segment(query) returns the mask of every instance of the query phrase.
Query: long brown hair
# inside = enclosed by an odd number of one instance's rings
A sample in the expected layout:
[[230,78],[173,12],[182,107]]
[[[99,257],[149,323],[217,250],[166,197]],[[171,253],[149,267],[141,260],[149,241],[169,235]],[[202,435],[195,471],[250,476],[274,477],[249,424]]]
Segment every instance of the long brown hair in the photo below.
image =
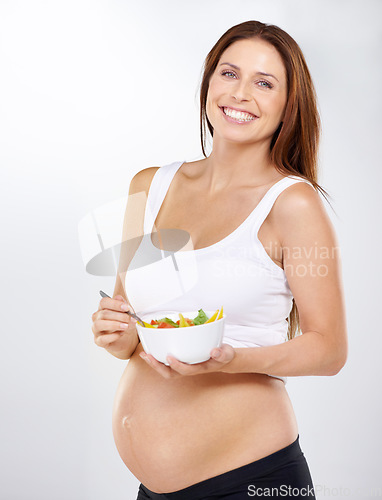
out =
[[[330,196],[317,182],[318,174],[318,152],[321,124],[317,106],[316,94],[310,73],[301,49],[293,38],[279,27],[252,20],[233,26],[224,33],[209,52],[204,62],[204,67],[200,89],[200,124],[201,144],[204,157],[207,157],[205,150],[206,127],[213,138],[213,128],[207,116],[206,109],[207,96],[210,79],[223,53],[230,45],[239,40],[248,39],[260,39],[267,42],[276,48],[284,63],[287,77],[287,101],[283,120],[273,136],[270,147],[270,159],[281,174],[298,176],[307,180],[311,183],[315,190],[321,192],[327,201]],[[293,298],[293,305],[288,320],[288,340],[294,337],[300,332],[300,325],[297,307]]]

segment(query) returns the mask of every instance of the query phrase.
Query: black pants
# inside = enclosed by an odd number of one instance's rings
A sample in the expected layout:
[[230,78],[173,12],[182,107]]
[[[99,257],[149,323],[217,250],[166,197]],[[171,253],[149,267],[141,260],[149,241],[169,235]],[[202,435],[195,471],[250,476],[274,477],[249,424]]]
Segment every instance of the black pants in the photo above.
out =
[[259,497],[266,498],[301,499],[315,499],[313,484],[308,465],[299,444],[299,434],[297,439],[286,447],[263,458],[238,468],[195,484],[181,490],[160,494],[152,492],[140,483],[137,500],[246,500]]

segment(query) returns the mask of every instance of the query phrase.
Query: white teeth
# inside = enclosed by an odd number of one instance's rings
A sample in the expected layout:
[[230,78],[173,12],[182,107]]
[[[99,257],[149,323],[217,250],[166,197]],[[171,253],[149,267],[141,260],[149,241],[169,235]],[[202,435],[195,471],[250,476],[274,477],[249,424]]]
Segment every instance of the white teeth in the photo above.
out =
[[239,121],[251,121],[255,119],[255,116],[249,114],[244,112],[240,112],[229,108],[223,107],[223,111],[226,115],[231,117]]

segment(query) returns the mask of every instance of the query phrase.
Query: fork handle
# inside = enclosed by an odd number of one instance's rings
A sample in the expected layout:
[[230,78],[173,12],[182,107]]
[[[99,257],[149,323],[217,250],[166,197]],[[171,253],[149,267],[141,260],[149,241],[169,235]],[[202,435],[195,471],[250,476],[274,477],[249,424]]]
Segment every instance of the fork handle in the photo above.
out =
[[[129,311],[126,311],[126,313],[134,318],[143,326],[144,326],[144,324],[143,322],[136,314]],[[103,297],[111,298],[111,297],[101,290],[100,290],[99,294]]]

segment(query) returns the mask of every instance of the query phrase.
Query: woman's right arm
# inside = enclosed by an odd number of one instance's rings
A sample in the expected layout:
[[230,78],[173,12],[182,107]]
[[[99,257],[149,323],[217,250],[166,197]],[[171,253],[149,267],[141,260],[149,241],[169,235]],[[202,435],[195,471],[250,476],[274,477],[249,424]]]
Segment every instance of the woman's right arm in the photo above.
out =
[[122,304],[126,304],[129,310],[133,310],[128,300],[124,286],[125,278],[128,267],[140,244],[144,233],[144,217],[147,197],[153,176],[159,167],[149,167],[137,173],[131,180],[128,199],[124,218],[121,250],[113,298],[102,298],[99,303],[99,308],[92,316],[92,329],[96,345],[104,348],[115,357],[126,360],[131,357],[139,343],[139,339],[136,328],[136,321],[121,309]]

